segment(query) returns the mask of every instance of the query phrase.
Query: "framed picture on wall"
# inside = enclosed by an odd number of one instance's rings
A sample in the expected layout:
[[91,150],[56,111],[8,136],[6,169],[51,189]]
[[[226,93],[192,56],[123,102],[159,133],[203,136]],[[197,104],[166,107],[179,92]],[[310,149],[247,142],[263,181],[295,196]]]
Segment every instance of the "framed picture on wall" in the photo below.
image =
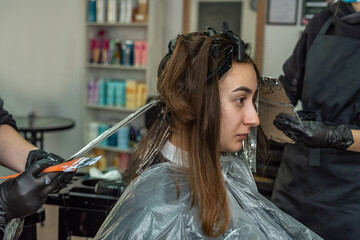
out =
[[333,1],[331,0],[303,0],[302,16],[301,20],[301,24],[303,25],[307,25],[310,20],[313,16],[329,6]]
[[298,1],[299,0],[268,0],[267,9],[267,19],[266,17],[267,24],[278,25],[296,25],[297,23]]

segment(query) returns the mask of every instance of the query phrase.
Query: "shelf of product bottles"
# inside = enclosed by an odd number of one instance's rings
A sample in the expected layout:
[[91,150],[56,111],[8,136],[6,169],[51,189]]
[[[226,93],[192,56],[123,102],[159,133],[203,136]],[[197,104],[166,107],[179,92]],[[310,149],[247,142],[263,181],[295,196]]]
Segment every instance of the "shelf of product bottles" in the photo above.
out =
[[148,23],[105,23],[107,22],[101,23],[91,22],[87,22],[87,26],[90,27],[148,27]]
[[94,147],[97,149],[101,149],[107,151],[115,152],[126,153],[131,153],[132,151],[132,149],[121,149],[116,147],[106,146],[98,146]]
[[106,69],[126,70],[142,71],[146,71],[146,66],[137,66],[114,64],[104,64],[92,63],[88,63],[87,66],[89,68]]
[[127,112],[131,113],[136,111],[138,109],[132,109],[123,107],[115,106],[105,106],[93,104],[87,104],[87,108],[91,109],[104,110],[118,111],[123,112]]

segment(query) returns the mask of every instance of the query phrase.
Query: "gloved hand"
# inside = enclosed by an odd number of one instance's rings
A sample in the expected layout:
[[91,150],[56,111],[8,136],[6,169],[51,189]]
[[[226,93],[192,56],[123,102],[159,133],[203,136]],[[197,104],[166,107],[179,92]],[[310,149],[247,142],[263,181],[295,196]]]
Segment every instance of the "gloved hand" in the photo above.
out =
[[25,167],[25,169],[26,169],[35,162],[41,160],[41,159],[45,159],[49,157],[49,160],[54,161],[55,164],[53,165],[59,164],[65,161],[66,160],[57,155],[52,153],[49,153],[45,151],[38,149],[36,150],[30,151],[28,155],[27,160]]
[[15,178],[6,181],[0,185],[0,237],[6,225],[11,219],[25,216],[33,213],[41,207],[47,198],[47,195],[57,187],[59,183],[59,176],[62,172],[50,173],[40,173],[46,168],[58,163],[48,159],[42,159],[44,160],[37,161],[28,167],[22,174]]
[[312,148],[333,148],[342,150],[346,150],[354,142],[352,134],[350,129],[348,129],[345,125],[341,125],[336,127],[332,126],[328,126],[320,122],[316,121],[302,121],[303,127],[301,124],[296,118],[284,113],[279,113],[276,117],[273,123],[279,130],[283,131],[285,135],[294,140],[295,142],[303,144],[307,147]]
[[[26,169],[32,164],[37,161],[44,159],[48,159],[49,161],[53,161],[55,166],[56,165],[65,162],[65,159],[55,154],[51,153],[38,149],[39,150],[34,150],[29,152],[25,168]],[[75,172],[67,173],[66,174],[65,172],[60,174],[56,173],[56,174],[59,179],[57,180],[58,184],[58,186],[52,191],[57,191],[61,189],[66,186],[66,184],[70,182]]]

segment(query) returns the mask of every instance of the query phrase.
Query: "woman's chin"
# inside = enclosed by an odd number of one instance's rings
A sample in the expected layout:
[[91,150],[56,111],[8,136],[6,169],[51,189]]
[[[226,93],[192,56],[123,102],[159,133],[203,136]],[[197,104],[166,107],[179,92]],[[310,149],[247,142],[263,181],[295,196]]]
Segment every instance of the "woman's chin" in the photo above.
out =
[[243,146],[242,147],[242,142],[238,143],[237,143],[231,146],[229,146],[223,149],[225,150],[221,152],[237,152],[241,150]]

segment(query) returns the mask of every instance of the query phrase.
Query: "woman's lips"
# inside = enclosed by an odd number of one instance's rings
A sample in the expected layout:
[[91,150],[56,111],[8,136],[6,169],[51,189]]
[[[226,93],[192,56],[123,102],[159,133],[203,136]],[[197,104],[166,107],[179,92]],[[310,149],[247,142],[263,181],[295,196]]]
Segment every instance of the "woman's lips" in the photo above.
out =
[[236,135],[238,136],[240,140],[246,140],[248,135],[249,134],[240,134]]

